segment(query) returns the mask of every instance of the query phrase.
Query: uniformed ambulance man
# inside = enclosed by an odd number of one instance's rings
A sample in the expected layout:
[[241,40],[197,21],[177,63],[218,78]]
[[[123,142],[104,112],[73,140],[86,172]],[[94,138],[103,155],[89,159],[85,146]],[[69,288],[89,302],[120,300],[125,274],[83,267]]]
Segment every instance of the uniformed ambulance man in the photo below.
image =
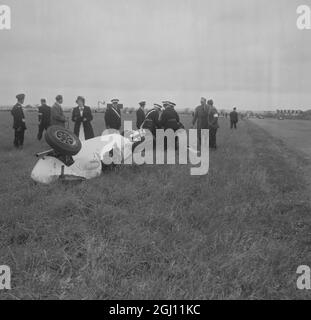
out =
[[163,107],[162,106],[158,104],[154,104],[154,108],[147,113],[146,116],[145,120],[142,126],[143,129],[147,129],[148,130],[153,134],[154,138],[156,137],[156,130],[161,128],[160,115],[161,111]]
[[170,102],[168,101],[163,101],[162,104],[163,104],[163,108],[164,110],[169,106]]
[[175,132],[181,128],[180,119],[178,114],[175,109],[176,105],[175,103],[169,102],[168,102],[164,111],[161,117],[161,126],[165,129],[163,130],[171,129]]
[[51,110],[51,125],[56,125],[60,126],[65,127],[67,120],[65,116],[62,108],[63,98],[60,94],[56,97],[56,101]]
[[39,131],[37,137],[39,141],[42,139],[43,134],[44,130],[47,130],[51,123],[51,108],[47,105],[46,100],[47,99],[41,99],[41,105],[38,109],[39,113],[38,112],[39,127]]
[[17,103],[13,108],[11,112],[11,113],[13,117],[13,129],[15,130],[14,141],[14,145],[17,149],[19,148],[23,149],[24,139],[24,133],[26,129],[25,118],[23,110],[23,106],[25,99],[25,94],[20,94],[16,95]]
[[137,129],[140,129],[142,125],[145,120],[145,109],[146,103],[147,102],[143,101],[139,103],[140,106],[136,113],[137,122],[136,123]]
[[112,102],[112,106],[108,107],[105,114],[105,118],[106,128],[109,129],[113,129],[119,131],[120,131],[122,123],[121,122],[121,111],[119,108],[119,101],[118,99],[114,99],[110,102]]

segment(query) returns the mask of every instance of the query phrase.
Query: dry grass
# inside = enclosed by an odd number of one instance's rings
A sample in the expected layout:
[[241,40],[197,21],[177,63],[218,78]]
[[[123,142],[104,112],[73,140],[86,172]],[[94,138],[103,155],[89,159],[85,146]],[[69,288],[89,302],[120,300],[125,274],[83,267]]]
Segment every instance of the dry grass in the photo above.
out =
[[[238,132],[230,132],[227,123],[222,122],[219,137],[220,150],[211,153],[210,175],[202,177],[190,177],[188,167],[178,166],[161,166],[127,167],[107,173],[101,177],[74,187],[57,184],[49,186],[36,185],[30,181],[29,174],[36,160],[32,156],[36,151],[45,150],[45,142],[39,143],[34,140],[36,131],[34,115],[28,115],[29,128],[25,151],[14,151],[11,146],[12,139],[11,120],[8,114],[0,113],[1,202],[0,207],[0,264],[10,265],[13,271],[12,292],[0,292],[1,299],[190,299],[269,299],[310,298],[310,294],[296,291],[296,270],[299,264],[310,264],[311,254],[309,247],[311,239],[310,197],[301,173],[293,164],[300,161],[299,155],[293,154],[259,128],[248,122],[242,123]],[[104,115],[98,115],[95,124],[99,135]]]

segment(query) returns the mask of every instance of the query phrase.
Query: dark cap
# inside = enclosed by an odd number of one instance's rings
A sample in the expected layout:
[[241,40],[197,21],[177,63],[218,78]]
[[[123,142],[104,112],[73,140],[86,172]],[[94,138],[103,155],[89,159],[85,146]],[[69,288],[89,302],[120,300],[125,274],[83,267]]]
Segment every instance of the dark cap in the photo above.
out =
[[175,106],[176,108],[176,104],[172,102],[169,102],[168,105],[174,108]]
[[154,104],[154,107],[160,109],[161,109],[163,108],[164,107],[159,104]]

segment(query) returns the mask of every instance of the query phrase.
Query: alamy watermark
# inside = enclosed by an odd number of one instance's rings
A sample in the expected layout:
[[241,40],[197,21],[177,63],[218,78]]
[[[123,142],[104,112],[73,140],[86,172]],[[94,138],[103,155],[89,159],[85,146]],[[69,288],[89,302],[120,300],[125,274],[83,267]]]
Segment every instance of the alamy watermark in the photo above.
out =
[[0,5],[0,31],[5,30],[10,30],[11,28],[11,9],[9,6],[5,5]]
[[310,30],[311,28],[311,10],[310,6],[306,5],[300,5],[297,9],[298,18],[297,19],[297,28],[300,30]]
[[296,272],[299,276],[297,280],[297,288],[300,290],[311,290],[311,269],[309,266],[305,265],[302,265],[298,267]]
[[11,290],[11,271],[9,266],[4,265],[0,265],[0,290]]
[[[150,165],[162,165],[166,164],[171,165],[193,165],[189,172],[193,176],[200,176],[208,174],[209,168],[209,130],[201,130],[199,135],[197,129],[186,130],[182,129],[175,131],[170,129],[166,130],[161,129],[152,134],[149,130],[145,129],[142,136],[135,141],[131,135],[123,137],[115,130],[106,130],[101,137],[101,141],[105,143],[105,147],[101,154],[101,161],[106,165],[116,164],[119,165],[133,165],[131,164],[141,165],[145,164]],[[132,128],[132,121],[125,121],[124,126],[125,132],[134,132]],[[133,149],[131,144],[127,143],[129,139],[134,145]],[[107,149],[112,150],[112,152],[106,152]]]
[[[298,16],[297,21],[297,28],[300,30],[310,30],[311,28],[311,10],[310,6],[306,5],[302,5],[298,6],[296,11]],[[3,30],[11,30],[11,8],[7,5],[0,5],[0,31]]]

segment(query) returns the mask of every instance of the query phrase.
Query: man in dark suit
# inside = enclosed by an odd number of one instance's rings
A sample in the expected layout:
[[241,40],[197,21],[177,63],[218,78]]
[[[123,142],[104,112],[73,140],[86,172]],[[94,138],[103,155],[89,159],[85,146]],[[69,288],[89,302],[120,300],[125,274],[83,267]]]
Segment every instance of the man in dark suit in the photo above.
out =
[[121,128],[122,123],[121,122],[121,111],[119,107],[119,101],[118,99],[114,99],[110,102],[112,102],[112,105],[108,107],[105,114],[105,118],[106,128],[109,129],[113,129],[119,131]]
[[87,106],[85,106],[85,101],[84,97],[79,96],[81,97],[78,97],[76,102],[78,105],[77,107],[73,109],[72,116],[72,120],[75,124],[74,125],[74,131],[75,135],[79,137],[81,141],[88,140],[94,138],[94,133],[93,128],[91,122],[93,119],[91,108]]
[[17,100],[17,104],[12,109],[11,113],[13,117],[13,128],[15,131],[14,142],[14,146],[17,148],[22,148],[24,143],[24,133],[26,129],[25,118],[23,110],[23,104],[25,100],[25,94],[20,94],[16,96]]
[[201,97],[201,105],[196,108],[195,111],[193,119],[193,126],[194,128],[197,123],[197,129],[198,145],[198,149],[202,148],[201,147],[201,145],[202,135],[201,130],[208,129],[208,111],[207,102],[206,98]]
[[43,134],[44,130],[47,130],[51,123],[51,108],[47,105],[46,100],[47,99],[41,99],[41,106],[38,108],[39,112],[38,116],[39,118],[39,131],[37,137],[39,141],[42,139]]
[[209,138],[209,147],[216,150],[217,148],[217,144],[216,140],[217,132],[219,128],[219,123],[218,121],[219,117],[217,109],[215,108],[213,100],[209,100],[207,103],[208,109],[208,118]]
[[139,103],[140,106],[136,113],[137,121],[136,123],[137,129],[140,129],[142,125],[145,120],[145,113],[144,108],[145,110],[146,103],[147,102],[143,101]]
[[238,109],[234,108],[232,112],[230,113],[230,117],[231,129],[237,129],[238,118],[238,114],[236,110]]

